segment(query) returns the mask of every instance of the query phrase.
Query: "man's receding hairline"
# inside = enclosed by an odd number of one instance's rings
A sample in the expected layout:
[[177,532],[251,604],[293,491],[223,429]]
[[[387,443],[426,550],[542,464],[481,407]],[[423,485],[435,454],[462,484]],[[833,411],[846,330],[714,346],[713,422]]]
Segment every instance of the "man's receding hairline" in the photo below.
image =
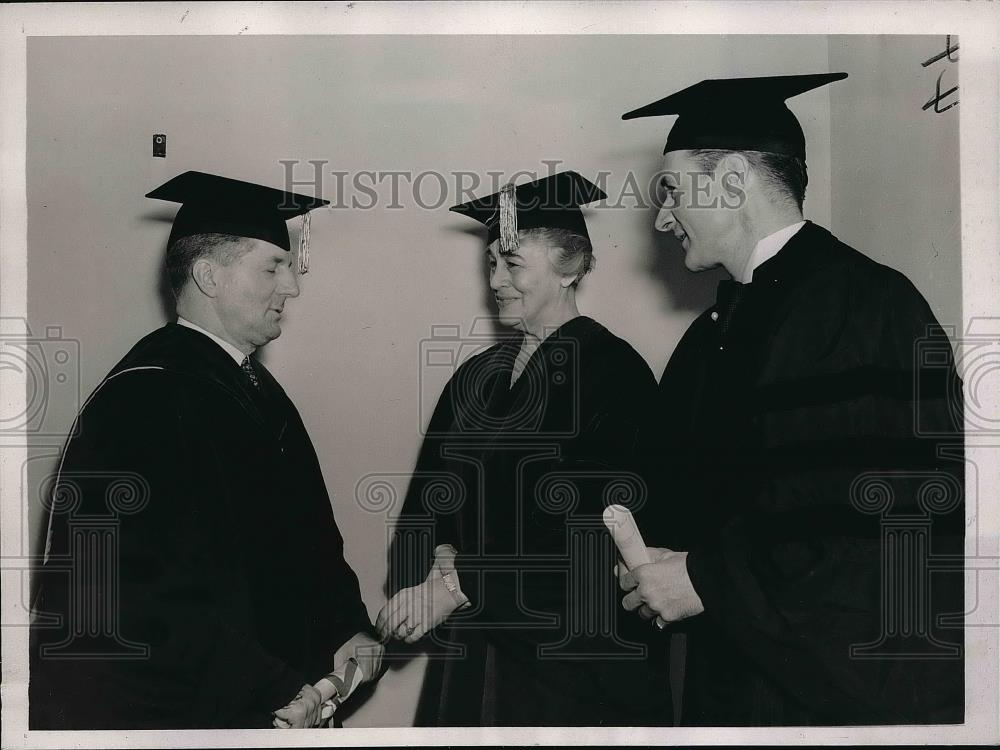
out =
[[[779,192],[778,197],[797,205],[801,211],[808,182],[808,168],[804,158],[748,149],[707,149],[685,149],[690,157],[704,170],[715,170],[726,157],[732,155],[739,155],[746,161],[748,168],[760,177],[765,190]],[[769,163],[770,160],[780,160],[789,165],[797,164],[801,171],[802,182],[801,187],[801,195],[796,195],[796,188],[783,181],[774,164]]]

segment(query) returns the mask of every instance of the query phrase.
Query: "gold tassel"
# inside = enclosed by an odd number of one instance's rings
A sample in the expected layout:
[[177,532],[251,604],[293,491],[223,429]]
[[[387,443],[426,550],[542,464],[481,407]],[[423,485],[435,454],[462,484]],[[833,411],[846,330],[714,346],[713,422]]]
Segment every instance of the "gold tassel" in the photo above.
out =
[[306,212],[302,217],[301,231],[300,231],[298,255],[298,271],[300,275],[307,274],[309,267],[309,249],[311,218],[310,212]]
[[509,183],[501,189],[499,196],[499,215],[500,231],[499,235],[501,255],[509,255],[517,252],[519,244],[518,242],[517,211],[515,193],[515,187],[513,183]]

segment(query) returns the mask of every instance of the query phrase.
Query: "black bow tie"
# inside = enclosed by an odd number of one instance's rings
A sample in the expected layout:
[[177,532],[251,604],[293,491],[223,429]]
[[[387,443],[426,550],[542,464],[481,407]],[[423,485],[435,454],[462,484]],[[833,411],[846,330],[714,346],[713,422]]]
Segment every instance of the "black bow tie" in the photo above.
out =
[[726,335],[731,324],[734,313],[750,287],[750,284],[744,284],[731,280],[723,280],[718,283],[715,311],[712,316],[718,325],[722,336]]

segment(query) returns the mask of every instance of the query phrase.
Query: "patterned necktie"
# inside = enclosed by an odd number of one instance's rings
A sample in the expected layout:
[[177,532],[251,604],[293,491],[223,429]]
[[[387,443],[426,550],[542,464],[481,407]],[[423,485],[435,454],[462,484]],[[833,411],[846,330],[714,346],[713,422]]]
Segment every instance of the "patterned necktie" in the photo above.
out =
[[247,376],[253,386],[258,389],[261,387],[255,371],[248,355],[241,363],[241,368]]
[[725,337],[731,325],[734,314],[750,285],[730,280],[724,280],[719,282],[716,301],[716,311],[711,317],[719,324],[720,336]]

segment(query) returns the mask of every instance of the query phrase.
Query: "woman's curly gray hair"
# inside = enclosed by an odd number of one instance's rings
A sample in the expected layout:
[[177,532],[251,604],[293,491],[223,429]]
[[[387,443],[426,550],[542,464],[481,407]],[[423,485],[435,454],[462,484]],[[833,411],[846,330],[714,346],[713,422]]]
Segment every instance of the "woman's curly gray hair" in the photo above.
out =
[[592,243],[587,237],[572,231],[560,228],[540,227],[522,230],[521,235],[526,238],[533,238],[551,248],[550,259],[557,273],[567,276],[575,275],[574,288],[595,266],[595,261]]

